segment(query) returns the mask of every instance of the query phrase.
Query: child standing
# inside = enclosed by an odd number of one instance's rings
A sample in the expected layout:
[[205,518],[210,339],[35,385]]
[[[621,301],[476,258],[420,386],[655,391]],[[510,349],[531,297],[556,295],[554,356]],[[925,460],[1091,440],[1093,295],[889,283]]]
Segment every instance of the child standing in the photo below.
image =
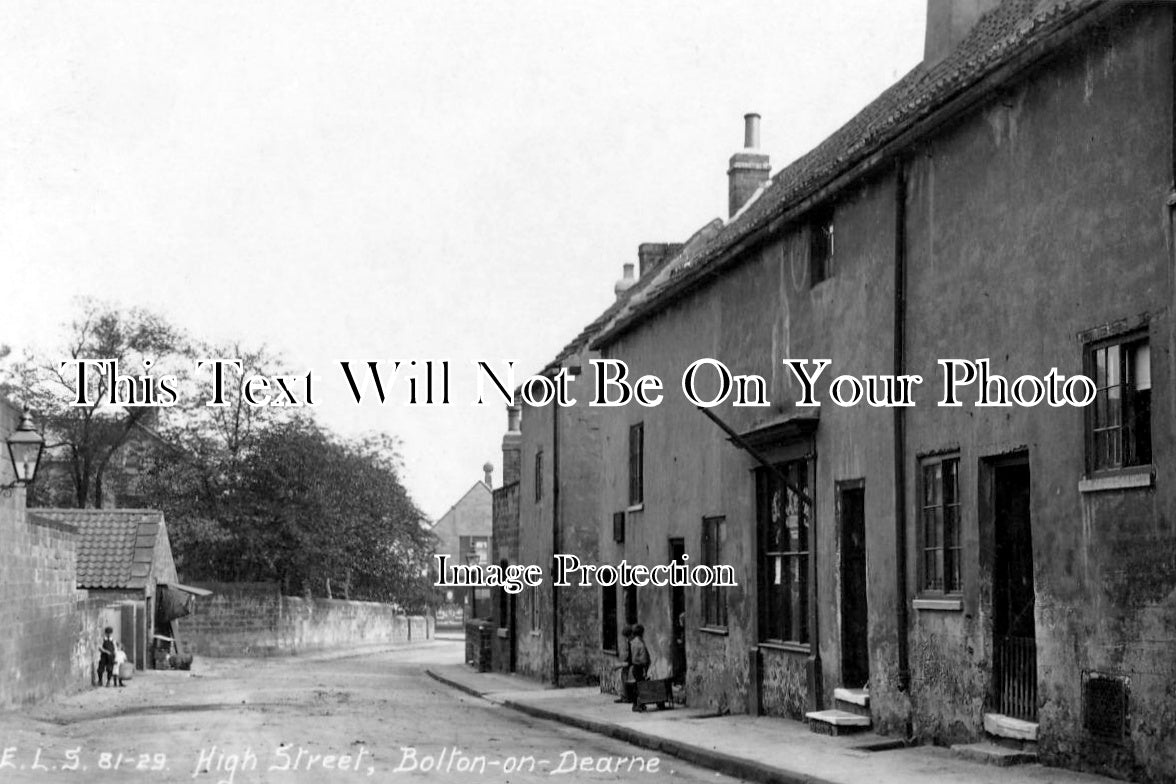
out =
[[113,627],[106,627],[104,630],[104,637],[100,644],[100,658],[98,672],[98,686],[103,686],[102,676],[104,671],[107,676],[106,686],[111,686],[114,675],[114,665],[116,650],[115,643],[113,639]]
[[121,642],[116,643],[116,650],[114,660],[114,667],[113,671],[117,682],[118,687],[124,687],[125,684],[121,675],[121,666],[126,663],[127,659],[125,651]]

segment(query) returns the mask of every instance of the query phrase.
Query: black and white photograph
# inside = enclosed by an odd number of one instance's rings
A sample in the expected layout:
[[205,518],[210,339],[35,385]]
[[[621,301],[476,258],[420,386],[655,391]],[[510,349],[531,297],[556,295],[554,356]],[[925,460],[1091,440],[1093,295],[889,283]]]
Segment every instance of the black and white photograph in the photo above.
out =
[[184,2],[4,0],[0,15],[0,399],[0,782],[305,783],[362,781],[900,784],[1174,784],[1176,767],[1176,2],[1121,0],[438,0]]

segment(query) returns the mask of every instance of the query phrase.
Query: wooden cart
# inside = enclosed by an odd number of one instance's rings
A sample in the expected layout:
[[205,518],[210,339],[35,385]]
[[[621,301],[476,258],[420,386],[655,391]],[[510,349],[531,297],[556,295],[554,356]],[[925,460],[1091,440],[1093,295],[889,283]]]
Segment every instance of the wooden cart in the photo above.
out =
[[644,713],[647,705],[656,704],[659,710],[671,708],[673,704],[672,679],[643,680],[636,683],[636,695],[633,705],[633,710]]

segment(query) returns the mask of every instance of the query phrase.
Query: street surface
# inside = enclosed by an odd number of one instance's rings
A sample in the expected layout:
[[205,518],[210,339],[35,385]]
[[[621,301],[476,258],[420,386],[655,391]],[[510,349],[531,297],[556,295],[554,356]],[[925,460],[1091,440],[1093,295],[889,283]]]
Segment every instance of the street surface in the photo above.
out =
[[198,659],[193,671],[141,672],[123,688],[94,688],[20,711],[0,714],[0,782],[226,782],[444,781],[529,782],[544,781],[731,782],[735,780],[644,749],[491,704],[433,681],[423,672],[428,665],[460,663],[464,645],[455,638],[375,653],[263,659]]

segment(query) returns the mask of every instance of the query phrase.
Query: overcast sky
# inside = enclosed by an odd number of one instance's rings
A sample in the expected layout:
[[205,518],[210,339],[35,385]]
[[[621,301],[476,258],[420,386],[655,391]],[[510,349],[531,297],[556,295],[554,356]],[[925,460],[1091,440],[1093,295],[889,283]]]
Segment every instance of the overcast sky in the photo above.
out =
[[[538,370],[613,299],[613,284],[642,241],[681,241],[713,217],[725,217],[727,159],[742,143],[742,114],[753,110],[763,115],[763,147],[777,170],[816,144],[921,59],[925,0],[821,0],[724,3],[674,2],[388,2],[85,2],[0,4],[0,252],[7,284],[0,315],[0,344],[47,349],[57,344],[79,295],[153,309],[199,337],[267,345],[285,355],[292,367],[315,370],[319,418],[344,434],[383,429],[402,438],[408,488],[429,517],[440,516],[493,462],[499,485],[504,408],[471,405],[474,360],[515,360],[521,376]],[[455,397],[450,407],[357,406],[350,397],[338,361],[450,359]]]

